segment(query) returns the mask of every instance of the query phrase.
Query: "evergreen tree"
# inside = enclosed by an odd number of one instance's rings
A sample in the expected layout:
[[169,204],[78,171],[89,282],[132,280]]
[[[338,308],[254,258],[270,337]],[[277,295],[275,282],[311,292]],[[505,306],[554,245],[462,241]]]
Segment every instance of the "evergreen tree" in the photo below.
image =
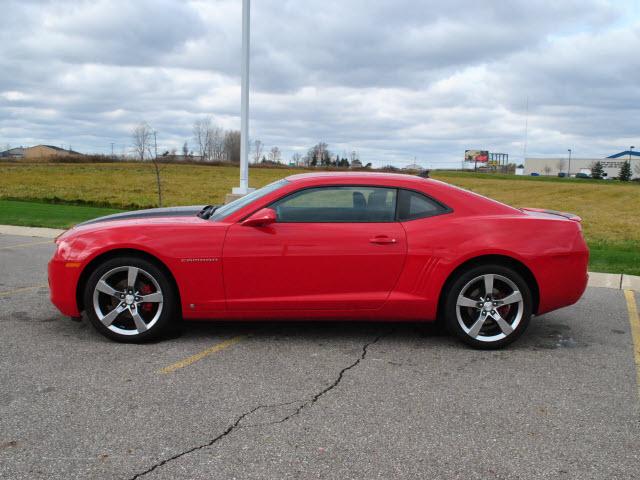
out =
[[628,161],[624,161],[620,169],[618,179],[622,181],[628,181],[630,180],[632,175],[630,162]]
[[603,178],[604,170],[602,165],[600,161],[598,161],[592,166],[591,171],[591,177],[594,179],[601,179]]
[[338,163],[339,168],[340,167],[349,168],[350,165],[348,160],[345,158],[341,158]]

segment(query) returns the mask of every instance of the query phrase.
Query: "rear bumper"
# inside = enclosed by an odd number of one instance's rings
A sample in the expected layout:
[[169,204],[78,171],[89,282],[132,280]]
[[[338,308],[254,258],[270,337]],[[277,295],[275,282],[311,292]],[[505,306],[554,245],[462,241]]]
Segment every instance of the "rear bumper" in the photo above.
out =
[[587,286],[588,280],[587,268],[589,255],[588,251],[582,251],[568,254],[552,256],[544,262],[544,268],[540,269],[536,275],[539,286],[540,299],[537,313],[541,314],[574,304],[581,298]]
[[76,289],[81,270],[78,263],[71,263],[58,259],[54,256],[48,264],[48,280],[50,292],[50,299],[53,304],[62,314],[73,317],[80,317],[76,299]]

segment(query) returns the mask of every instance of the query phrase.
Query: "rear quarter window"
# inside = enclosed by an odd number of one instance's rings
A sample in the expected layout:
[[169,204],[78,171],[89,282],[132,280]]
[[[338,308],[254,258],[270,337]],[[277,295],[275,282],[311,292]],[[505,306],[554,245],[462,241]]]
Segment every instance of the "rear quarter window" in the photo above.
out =
[[440,203],[418,192],[414,191],[400,189],[398,195],[398,220],[405,221],[428,217],[445,213],[450,210]]

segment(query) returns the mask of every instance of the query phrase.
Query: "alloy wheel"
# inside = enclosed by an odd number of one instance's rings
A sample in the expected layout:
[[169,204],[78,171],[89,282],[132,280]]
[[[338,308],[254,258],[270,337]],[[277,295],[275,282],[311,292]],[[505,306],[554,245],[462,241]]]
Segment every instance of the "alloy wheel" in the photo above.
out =
[[146,332],[156,324],[162,313],[163,305],[163,294],[159,284],[153,276],[141,268],[133,266],[121,266],[110,270],[103,274],[95,285],[93,293],[93,309],[99,321],[107,328],[113,332],[122,335],[136,335]]
[[522,320],[524,309],[523,297],[516,284],[508,278],[502,275],[487,273],[476,277],[465,284],[456,300],[456,314],[459,325],[466,334],[473,339],[482,342],[495,342],[505,338],[514,332]]

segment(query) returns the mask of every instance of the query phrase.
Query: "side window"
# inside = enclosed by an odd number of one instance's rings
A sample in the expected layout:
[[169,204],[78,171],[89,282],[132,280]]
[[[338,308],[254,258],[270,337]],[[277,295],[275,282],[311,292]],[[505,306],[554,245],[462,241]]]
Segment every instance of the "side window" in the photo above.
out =
[[445,212],[446,208],[437,202],[415,191],[403,190],[399,190],[399,201],[398,218],[401,221],[410,220],[432,216]]
[[270,205],[276,211],[278,222],[290,223],[295,222],[306,223],[335,222],[391,222],[395,220],[396,200],[397,193],[396,189],[390,188],[362,186],[334,186],[305,189],[288,196]]

